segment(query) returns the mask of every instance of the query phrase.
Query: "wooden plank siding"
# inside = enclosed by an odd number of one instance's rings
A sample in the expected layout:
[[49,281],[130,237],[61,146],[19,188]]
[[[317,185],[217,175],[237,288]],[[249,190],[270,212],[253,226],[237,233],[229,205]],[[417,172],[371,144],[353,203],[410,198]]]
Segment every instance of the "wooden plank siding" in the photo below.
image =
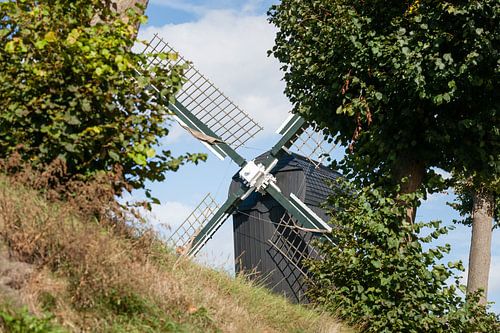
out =
[[[288,262],[281,253],[274,248],[269,241],[273,235],[279,222],[285,211],[270,195],[253,194],[240,204],[237,213],[233,215],[233,223],[236,272],[249,274],[250,278],[255,279],[264,284],[278,294],[283,294],[293,302],[307,302],[304,296],[306,290],[302,275],[298,269]],[[323,219],[328,222],[328,218],[319,206],[331,192],[325,181],[334,179],[341,176],[336,172],[324,167],[316,169],[312,163],[297,155],[291,155],[280,160],[272,172],[277,179],[277,184],[286,196],[293,193],[304,202]],[[230,190],[231,191],[238,187],[239,180],[237,175],[234,175]],[[303,233],[305,242],[302,246],[306,246],[312,235],[308,233]],[[267,155],[263,155],[256,160],[262,161]]]

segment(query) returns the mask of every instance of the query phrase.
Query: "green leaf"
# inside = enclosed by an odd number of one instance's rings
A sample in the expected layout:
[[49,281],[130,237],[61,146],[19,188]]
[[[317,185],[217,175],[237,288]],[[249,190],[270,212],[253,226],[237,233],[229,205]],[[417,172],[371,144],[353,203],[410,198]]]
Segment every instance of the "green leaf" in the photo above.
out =
[[153,158],[156,154],[156,153],[155,149],[151,148],[147,148],[145,152],[147,157],[149,158]]
[[15,41],[13,40],[11,41],[10,41],[5,44],[5,48],[6,52],[10,53],[14,53],[15,51]]
[[42,49],[46,46],[48,42],[46,41],[48,40],[42,39],[40,40],[39,40],[35,42],[35,46],[36,48],[41,50]]
[[50,31],[45,34],[44,39],[45,40],[49,43],[53,43],[57,41],[57,37],[55,32],[54,31]]
[[135,163],[140,166],[145,166],[147,164],[147,160],[145,155],[137,153],[136,154],[132,154],[132,158]]
[[110,158],[114,161],[118,161],[120,160],[120,156],[115,152],[110,150],[109,152],[108,150],[108,154]]
[[72,30],[68,35],[67,40],[66,38],[67,43],[71,45],[75,44],[80,36],[80,31],[76,29],[72,29]]

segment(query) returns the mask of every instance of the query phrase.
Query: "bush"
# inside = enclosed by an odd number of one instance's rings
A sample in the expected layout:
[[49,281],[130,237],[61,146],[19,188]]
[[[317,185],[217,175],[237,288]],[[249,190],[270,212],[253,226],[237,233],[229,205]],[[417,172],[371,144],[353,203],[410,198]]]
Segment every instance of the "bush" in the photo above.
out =
[[[410,224],[406,222],[406,206],[402,198],[394,199],[382,191],[371,187],[359,189],[342,182],[328,202],[335,231],[336,245],[320,244],[321,249],[325,255],[324,260],[308,262],[312,278],[310,297],[351,323],[365,323],[366,332],[495,332],[500,328],[498,319],[477,304],[477,295],[466,300],[460,295],[464,287],[459,285],[459,277],[456,273],[464,270],[460,262],[444,264],[438,262],[450,249],[449,244],[426,250],[422,246],[448,232],[437,222]],[[430,230],[429,236],[421,236],[425,230]],[[404,200],[415,199],[408,196]]]
[[[137,24],[145,20],[132,9],[124,19],[110,8],[109,1],[94,0],[90,1],[76,0],[37,1],[22,0],[0,2],[0,159],[5,159],[16,152],[20,154],[22,161],[41,171],[56,161],[63,165],[58,181],[93,179],[104,172],[120,176],[112,183],[118,194],[124,189],[144,188],[146,181],[161,181],[165,179],[164,171],[174,170],[187,161],[197,162],[205,156],[191,153],[174,158],[170,151],[156,151],[161,139],[169,133],[166,122],[170,114],[164,106],[151,101],[151,93],[145,93],[152,83],[164,89],[156,97],[168,103],[182,85],[183,68],[178,66],[163,69],[154,67],[146,69],[149,56],[132,53]],[[162,57],[176,57],[176,54],[161,54]]]

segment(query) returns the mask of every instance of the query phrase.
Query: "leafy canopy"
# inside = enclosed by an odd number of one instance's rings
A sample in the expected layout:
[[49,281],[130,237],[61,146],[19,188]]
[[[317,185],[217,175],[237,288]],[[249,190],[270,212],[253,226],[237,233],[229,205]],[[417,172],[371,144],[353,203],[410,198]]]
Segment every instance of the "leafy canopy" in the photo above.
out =
[[425,167],[440,167],[446,170],[454,168],[500,173],[499,153],[500,149],[499,80],[500,3],[495,0],[451,1],[421,0],[413,1],[283,0],[279,5],[273,6],[269,13],[271,22],[277,26],[276,46],[270,52],[282,62],[287,85],[286,93],[293,103],[296,112],[329,128],[339,142],[346,146],[355,144],[354,154],[350,156],[359,172],[377,176],[387,174],[406,159],[411,163],[421,162]]
[[[168,151],[159,151],[161,141],[168,133],[169,112],[164,106],[150,101],[152,92],[147,93],[148,87],[161,82],[163,88],[160,98],[167,103],[181,87],[183,68],[174,66],[166,69],[152,67],[145,70],[149,56],[131,52],[137,25],[146,19],[130,9],[123,20],[113,11],[109,1],[58,0],[48,1],[19,0],[0,3],[0,158],[6,158],[15,151],[19,152],[24,160],[37,168],[42,168],[59,158],[66,163],[67,177],[88,179],[99,173],[121,169],[124,178],[114,186],[118,189],[144,188],[146,181],[161,181],[165,179],[165,171],[175,170],[186,161],[197,162],[205,155],[191,154],[175,157]],[[175,54],[161,54],[165,57],[175,57]]]

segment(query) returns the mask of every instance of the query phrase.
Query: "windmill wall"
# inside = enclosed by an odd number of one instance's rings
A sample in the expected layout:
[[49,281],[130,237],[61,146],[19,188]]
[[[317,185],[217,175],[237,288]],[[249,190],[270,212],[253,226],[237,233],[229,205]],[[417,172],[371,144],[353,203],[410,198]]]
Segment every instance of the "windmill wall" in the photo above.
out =
[[[279,222],[286,212],[283,207],[270,196],[254,193],[241,203],[233,217],[233,223],[236,273],[243,272],[253,279],[262,283],[277,293],[284,295],[294,302],[306,302],[304,295],[306,288],[304,281],[303,271],[289,260],[280,250],[280,240],[276,241],[276,231],[304,253],[312,252],[309,248],[312,233],[299,232],[294,234],[288,232],[289,228],[284,228]],[[322,166],[318,168],[306,159],[297,155],[290,155],[281,159],[272,172],[276,177],[278,185],[286,196],[293,193],[314,211],[319,216],[328,222],[328,218],[320,207],[331,191],[324,181],[336,179],[339,174]],[[239,188],[239,178],[235,175],[230,191]],[[256,160],[264,159],[267,155],[263,155]]]

